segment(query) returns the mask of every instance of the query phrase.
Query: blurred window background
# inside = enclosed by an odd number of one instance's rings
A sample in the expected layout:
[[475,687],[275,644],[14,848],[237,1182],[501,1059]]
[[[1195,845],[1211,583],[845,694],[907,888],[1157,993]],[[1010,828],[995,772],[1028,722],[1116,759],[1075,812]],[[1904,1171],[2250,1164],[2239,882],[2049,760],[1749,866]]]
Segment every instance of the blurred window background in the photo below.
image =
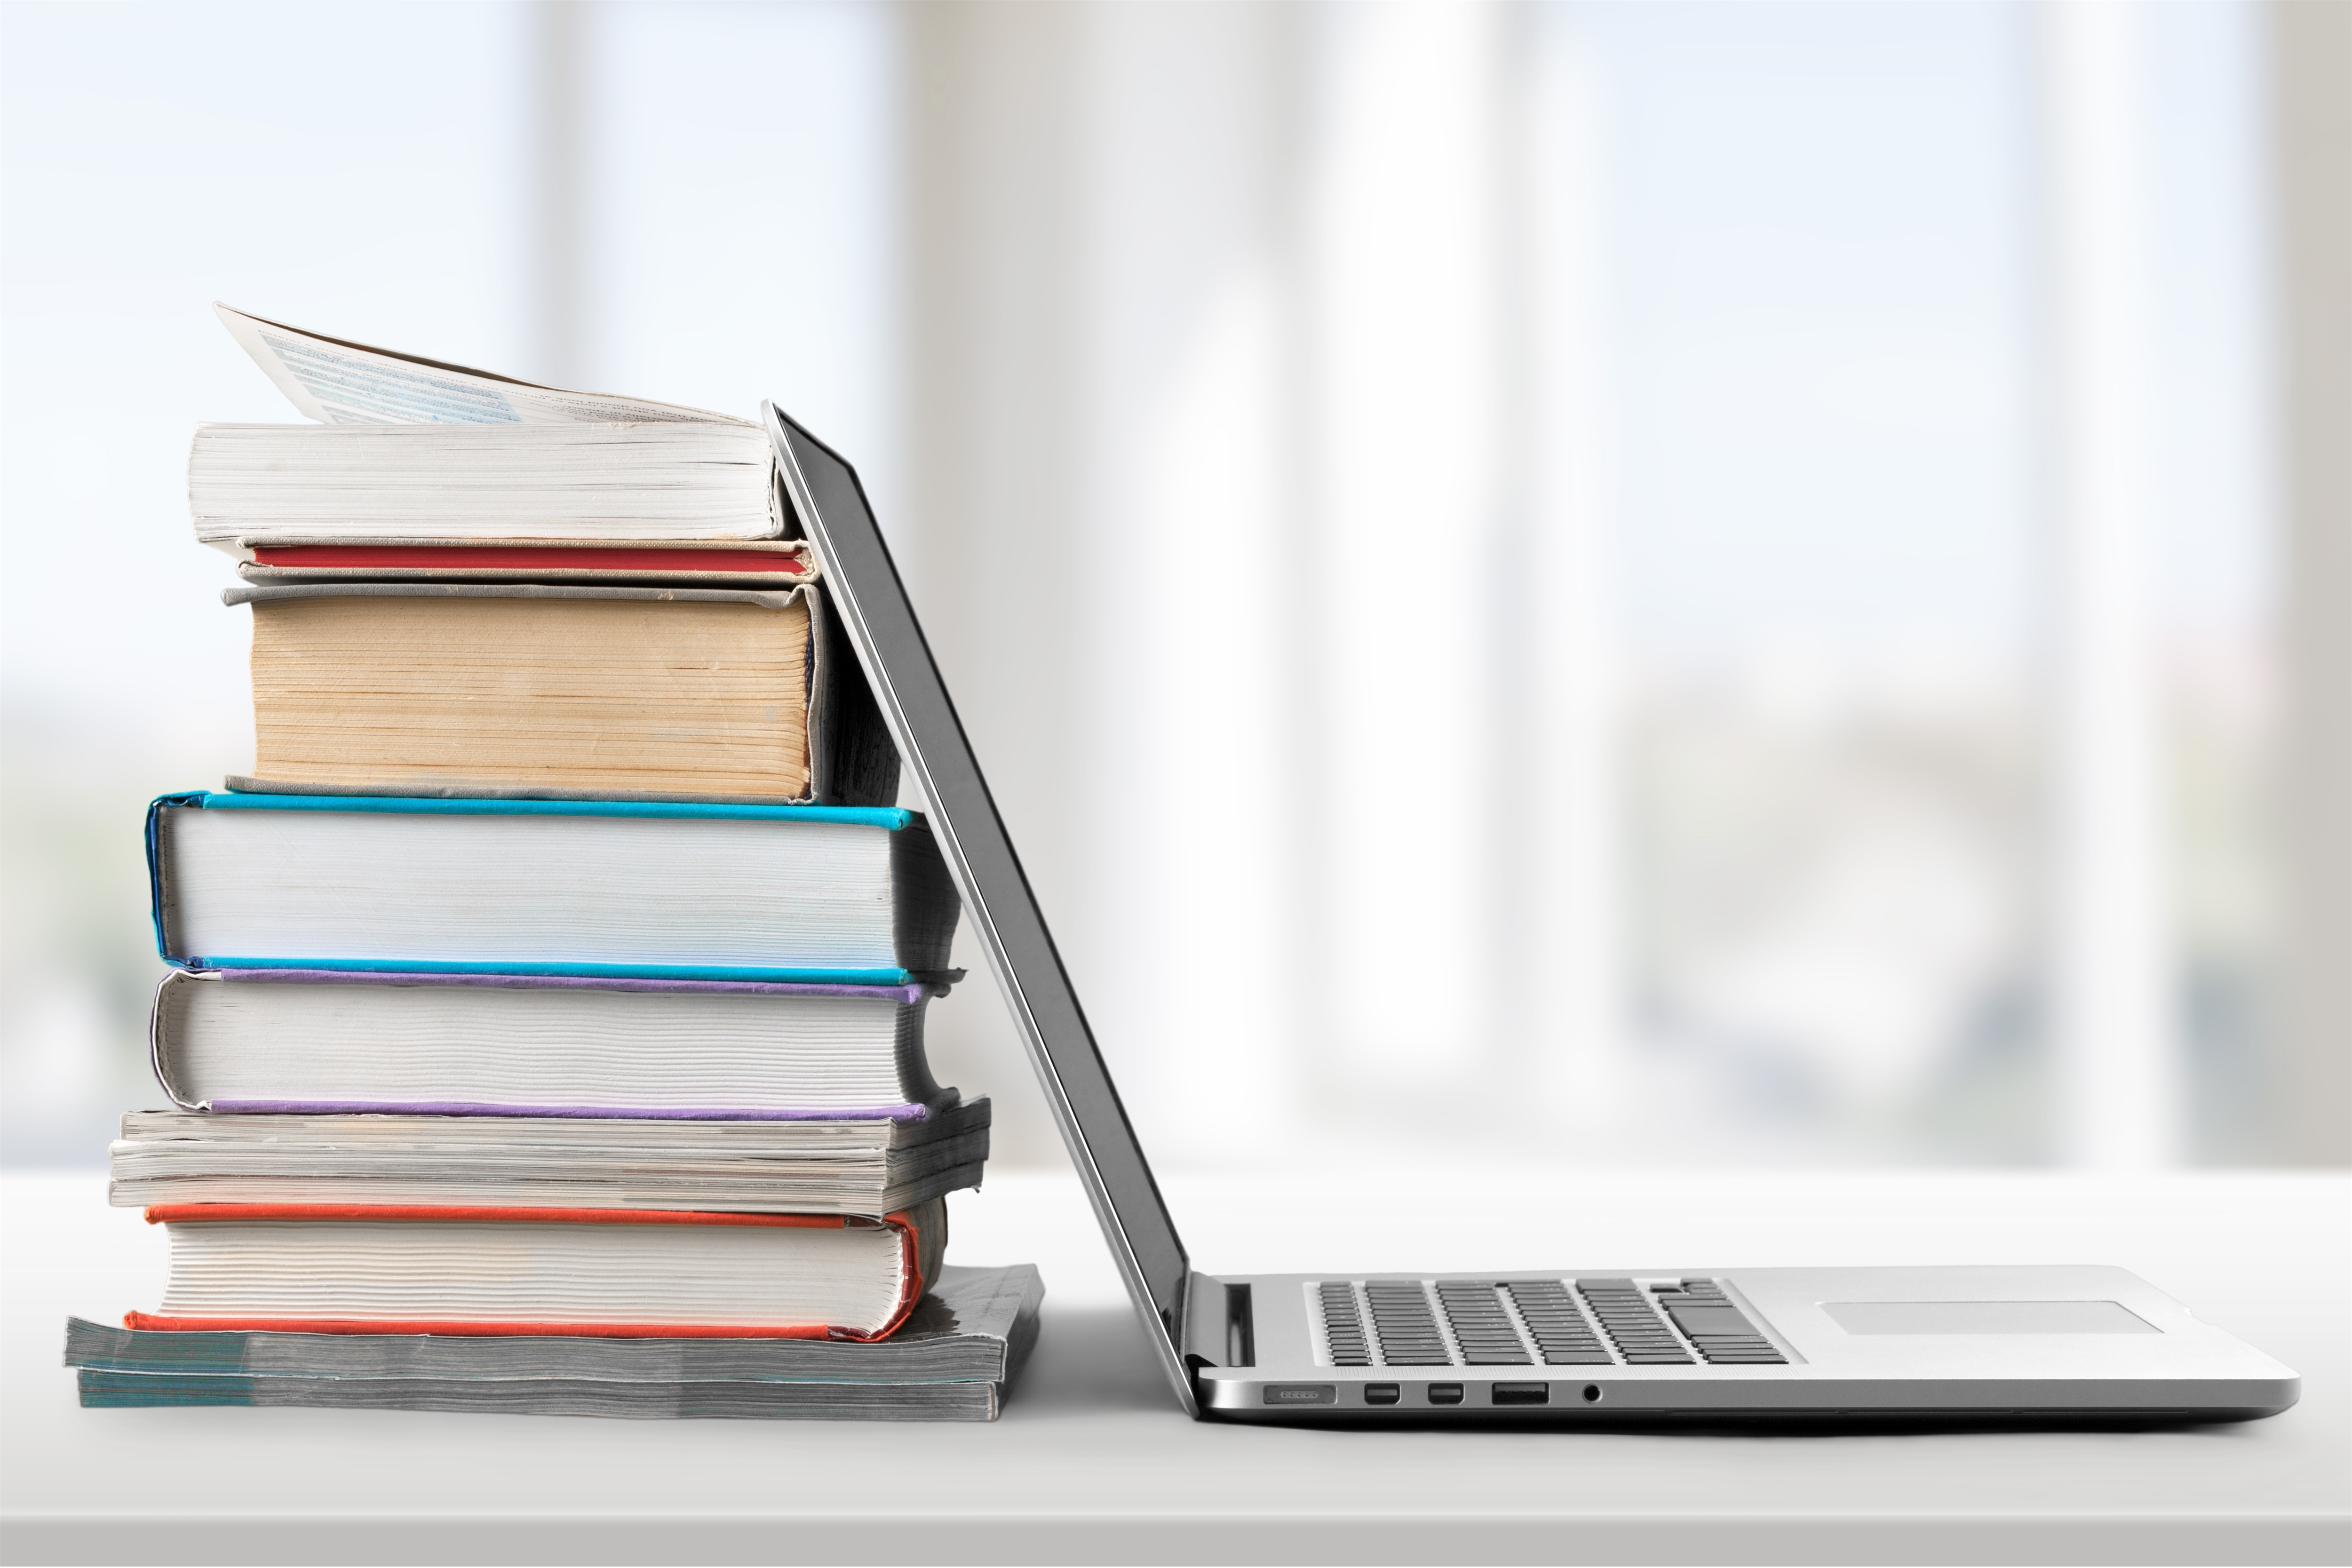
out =
[[[2352,524],[2346,480],[2349,8],[2323,0],[1371,4],[557,4],[0,8],[0,506],[17,569],[5,645],[5,1157],[95,1162],[119,1110],[149,1103],[142,1022],[156,975],[136,824],[148,796],[247,768],[245,616],[217,604],[227,564],[190,540],[181,469],[193,424],[293,417],[210,317],[212,299],[319,331],[529,377],[749,414],[771,396],[858,462],[1138,1126],[1171,1165],[1338,1160],[2081,1163],[2343,1162],[2352,1151]],[[975,952],[975,980],[931,1016],[940,1078],[998,1096],[1000,1159],[1057,1163],[1057,1143]]]

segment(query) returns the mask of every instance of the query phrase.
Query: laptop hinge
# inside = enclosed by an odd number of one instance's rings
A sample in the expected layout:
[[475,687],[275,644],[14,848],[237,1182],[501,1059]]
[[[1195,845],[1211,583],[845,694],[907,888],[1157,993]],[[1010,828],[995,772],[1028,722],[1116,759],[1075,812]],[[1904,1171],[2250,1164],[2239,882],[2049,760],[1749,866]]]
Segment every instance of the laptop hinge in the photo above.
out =
[[1251,1286],[1246,1282],[1226,1282],[1195,1272],[1189,1276],[1183,1325],[1182,1351],[1188,1363],[1226,1367],[1245,1367],[1255,1365],[1254,1321]]

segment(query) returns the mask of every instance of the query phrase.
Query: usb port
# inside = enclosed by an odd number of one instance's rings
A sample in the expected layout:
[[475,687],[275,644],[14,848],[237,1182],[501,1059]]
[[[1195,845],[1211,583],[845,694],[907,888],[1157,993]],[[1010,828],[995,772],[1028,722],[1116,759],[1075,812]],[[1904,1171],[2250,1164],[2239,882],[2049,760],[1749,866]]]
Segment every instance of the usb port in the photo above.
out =
[[1496,1382],[1491,1387],[1491,1403],[1497,1406],[1545,1405],[1549,1404],[1549,1384],[1541,1382]]
[[1401,1402],[1401,1384],[1393,1383],[1378,1383],[1364,1384],[1363,1393],[1364,1402],[1370,1405],[1394,1405]]
[[1454,1405],[1461,1404],[1464,1398],[1464,1385],[1459,1383],[1433,1383],[1427,1385],[1427,1399],[1432,1405]]

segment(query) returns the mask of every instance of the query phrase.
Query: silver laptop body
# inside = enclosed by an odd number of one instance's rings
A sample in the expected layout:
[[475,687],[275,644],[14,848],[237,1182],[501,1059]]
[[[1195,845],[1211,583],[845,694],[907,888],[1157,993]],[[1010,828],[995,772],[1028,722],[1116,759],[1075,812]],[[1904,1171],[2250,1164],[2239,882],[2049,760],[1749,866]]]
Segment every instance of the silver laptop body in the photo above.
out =
[[2279,1413],[2300,1396],[2295,1373],[2213,1328],[2126,1270],[2095,1267],[1747,1269],[1585,1268],[1458,1275],[1387,1273],[1211,1276],[1192,1269],[1105,1066],[853,468],[770,405],[763,409],[786,493],[820,560],[823,580],[929,810],[929,818],[1152,1346],[1183,1409],[1195,1416],[1266,1422],[1378,1421],[2021,1423],[2244,1419]]

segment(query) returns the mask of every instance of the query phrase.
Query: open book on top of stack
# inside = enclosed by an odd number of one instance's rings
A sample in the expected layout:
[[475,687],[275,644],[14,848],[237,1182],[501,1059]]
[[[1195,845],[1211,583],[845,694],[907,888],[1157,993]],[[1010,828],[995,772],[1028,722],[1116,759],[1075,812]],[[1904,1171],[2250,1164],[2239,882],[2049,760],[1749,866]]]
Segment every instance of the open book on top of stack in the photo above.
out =
[[[207,425],[198,429],[190,462],[190,499],[198,540],[279,574],[364,566],[390,572],[466,573],[529,542],[550,552],[529,564],[530,581],[557,571],[613,569],[598,548],[675,552],[679,572],[764,572],[799,581],[811,570],[774,475],[772,449],[756,423],[730,416],[635,398],[566,391],[301,331],[215,304],[220,321],[312,426]],[[352,559],[369,548],[405,552],[389,560]]]
[[300,332],[222,309],[223,321],[317,426],[205,427],[195,439],[190,486],[199,538],[236,552],[254,623],[255,775],[158,797],[145,825],[154,935],[168,965],[150,1021],[153,1070],[173,1110],[128,1113],[113,1151],[113,1199],[171,1228],[173,1261],[163,1300],[115,1331],[73,1324],[67,1354],[89,1405],[258,1404],[551,1413],[992,1418],[1035,1329],[1034,1269],[945,1269],[948,1194],[981,1182],[990,1106],[936,1082],[923,1053],[924,1014],[947,991],[958,901],[922,816],[895,806],[898,763],[776,485],[764,436],[745,423],[662,405],[560,392]]

